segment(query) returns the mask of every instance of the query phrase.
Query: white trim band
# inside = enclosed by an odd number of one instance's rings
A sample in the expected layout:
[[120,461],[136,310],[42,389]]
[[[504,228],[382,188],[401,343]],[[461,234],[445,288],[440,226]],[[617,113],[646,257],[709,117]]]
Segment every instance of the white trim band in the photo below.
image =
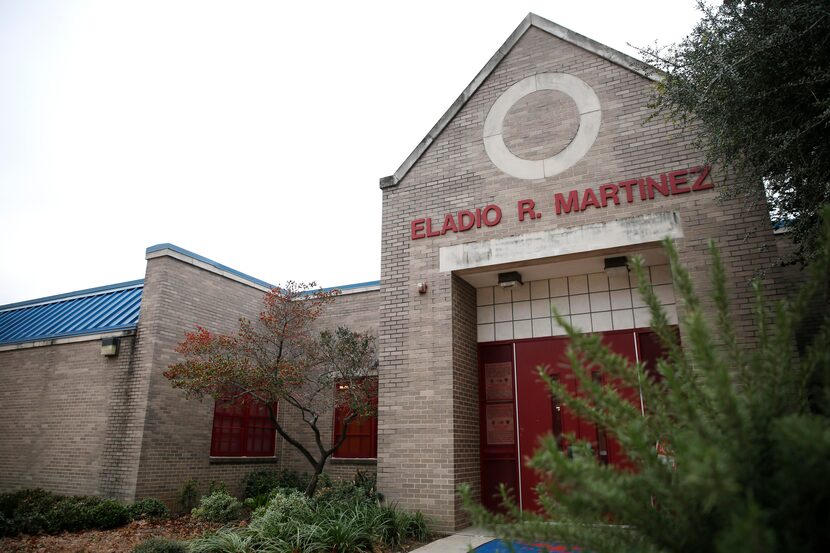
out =
[[483,267],[633,245],[657,242],[665,238],[677,239],[683,237],[679,214],[675,211],[637,216],[606,222],[583,225],[478,242],[441,247],[439,251],[439,271],[444,272]]

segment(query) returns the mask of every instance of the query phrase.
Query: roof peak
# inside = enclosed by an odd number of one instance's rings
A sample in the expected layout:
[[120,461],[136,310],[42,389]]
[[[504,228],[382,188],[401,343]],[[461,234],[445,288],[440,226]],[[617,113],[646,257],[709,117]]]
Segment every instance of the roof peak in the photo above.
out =
[[494,54],[427,134],[403,162],[394,174],[380,178],[380,189],[395,187],[399,183],[472,96],[529,29],[534,27],[576,46],[652,80],[658,80],[658,70],[639,60],[535,14],[530,11]]

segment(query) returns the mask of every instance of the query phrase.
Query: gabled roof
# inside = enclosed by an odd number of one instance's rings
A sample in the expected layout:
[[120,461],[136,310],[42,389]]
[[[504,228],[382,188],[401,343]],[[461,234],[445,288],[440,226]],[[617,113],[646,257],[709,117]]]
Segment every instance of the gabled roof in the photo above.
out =
[[138,323],[143,284],[143,280],[133,281],[0,306],[0,345],[53,339],[67,337],[135,329]]
[[552,22],[530,12],[475,77],[401,165],[394,174],[380,179],[380,189],[395,187],[404,177],[444,129],[523,36],[532,26],[560,39],[590,52],[613,63],[621,66],[649,79],[656,81],[660,79],[660,71],[641,61]]

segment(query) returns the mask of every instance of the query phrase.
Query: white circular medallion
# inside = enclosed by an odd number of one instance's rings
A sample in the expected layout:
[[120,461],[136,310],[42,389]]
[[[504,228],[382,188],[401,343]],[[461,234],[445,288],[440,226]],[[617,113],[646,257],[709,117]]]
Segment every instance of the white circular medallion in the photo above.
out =
[[[550,177],[560,173],[572,166],[584,156],[593,144],[598,134],[601,121],[601,112],[599,99],[590,86],[580,79],[571,75],[562,73],[542,73],[525,78],[514,84],[498,98],[489,111],[484,126],[484,139],[485,149],[492,162],[507,174],[522,179],[536,179]],[[564,93],[575,102],[580,118],[578,131],[571,142],[561,152],[542,160],[528,160],[516,156],[506,147],[503,136],[503,124],[505,116],[514,105],[527,95],[540,90],[552,90]]]

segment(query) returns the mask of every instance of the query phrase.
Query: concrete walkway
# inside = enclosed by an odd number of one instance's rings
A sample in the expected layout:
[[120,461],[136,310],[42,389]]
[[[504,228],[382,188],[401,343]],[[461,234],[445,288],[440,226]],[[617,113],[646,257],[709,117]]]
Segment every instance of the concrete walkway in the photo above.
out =
[[467,553],[470,548],[475,548],[496,538],[489,531],[479,528],[470,527],[451,535],[437,540],[415,550],[410,553]]

